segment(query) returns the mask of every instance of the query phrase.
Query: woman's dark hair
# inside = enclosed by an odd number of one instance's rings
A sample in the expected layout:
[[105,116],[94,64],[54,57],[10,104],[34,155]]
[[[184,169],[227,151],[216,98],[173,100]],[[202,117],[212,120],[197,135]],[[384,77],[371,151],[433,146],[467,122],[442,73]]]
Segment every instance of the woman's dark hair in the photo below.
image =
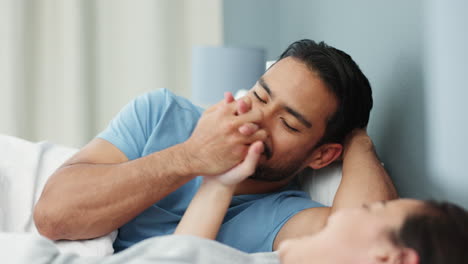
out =
[[394,234],[393,239],[396,245],[414,249],[418,254],[420,264],[464,264],[468,263],[468,212],[459,206],[450,203],[444,202],[427,201],[421,210],[411,215],[406,218],[401,229]]
[[367,126],[369,119],[369,115],[373,105],[372,94],[371,87],[368,80],[350,56],[342,51],[327,45],[323,42],[317,43],[308,39],[293,42],[282,54],[278,60],[288,57],[292,57],[301,61],[312,71],[317,74],[333,93],[338,101],[338,109],[328,121],[326,130],[321,140],[317,146],[322,144],[331,142],[338,143],[343,143],[345,136],[355,128],[363,128]]

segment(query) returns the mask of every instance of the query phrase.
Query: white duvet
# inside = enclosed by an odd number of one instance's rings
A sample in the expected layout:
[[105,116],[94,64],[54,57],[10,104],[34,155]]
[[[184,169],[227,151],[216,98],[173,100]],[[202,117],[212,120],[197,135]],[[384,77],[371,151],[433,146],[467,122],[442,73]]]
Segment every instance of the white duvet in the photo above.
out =
[[[41,193],[43,187],[48,177],[67,159],[77,150],[45,142],[33,143],[18,138],[2,135],[0,135],[0,232],[5,233],[21,233],[38,234],[32,218],[33,208]],[[54,243],[61,252],[69,252],[84,256],[101,256],[108,255],[113,253],[112,243],[116,236],[116,230],[112,233],[97,239],[78,241],[58,241]],[[0,246],[1,251],[7,242],[3,240]]]
[[[77,241],[51,241],[39,235],[33,222],[32,214],[34,205],[40,196],[43,187],[48,177],[67,159],[78,150],[46,142],[34,143],[10,136],[0,135],[0,263],[151,263],[156,260],[160,263],[224,263],[228,264],[241,263],[279,263],[275,254],[257,254],[249,255],[223,245],[217,242],[190,237],[170,236],[148,239],[116,255],[112,255],[113,251],[112,244],[116,236],[117,231],[96,239]],[[337,164],[324,170],[313,172],[313,177],[305,177],[304,190],[310,192],[313,199],[326,205],[331,204],[341,178],[341,166]],[[222,258],[223,254],[230,258]]]
[[33,207],[38,198],[47,179],[66,159],[77,151],[73,149],[44,142],[34,143],[8,136],[0,135],[0,263],[29,264],[33,263],[48,264],[76,264],[93,263],[114,264],[133,263],[144,264],[148,263],[171,264],[279,264],[276,253],[247,254],[214,241],[188,236],[171,236],[157,237],[145,240],[118,254],[112,255],[113,251],[112,244],[117,232],[96,239],[77,241],[62,241],[54,242],[39,235],[33,222],[32,215]]
[[159,264],[280,264],[277,252],[248,254],[214,241],[191,236],[172,235],[152,238],[142,241],[128,249],[117,254],[109,256],[91,256],[85,257],[70,253],[66,253],[60,252],[52,242],[42,237],[26,234],[0,233],[0,263],[31,264],[92,264],[96,263],[103,264],[144,264],[148,263]]

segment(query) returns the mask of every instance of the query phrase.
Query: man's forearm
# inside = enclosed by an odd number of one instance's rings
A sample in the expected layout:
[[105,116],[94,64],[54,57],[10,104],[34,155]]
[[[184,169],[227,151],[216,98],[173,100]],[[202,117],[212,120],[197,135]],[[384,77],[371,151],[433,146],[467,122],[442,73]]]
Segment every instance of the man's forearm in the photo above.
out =
[[393,199],[397,198],[397,193],[389,176],[376,155],[373,144],[371,140],[364,131],[357,131],[345,145],[343,157],[343,168],[342,179],[333,203],[332,212],[338,209],[343,208],[360,206],[364,203],[368,203],[376,201]]
[[135,217],[144,210],[196,176],[183,152],[181,144],[136,160],[116,164],[75,164],[63,167],[54,173],[45,187],[40,200],[36,206],[34,213],[34,219],[40,233],[52,239],[86,239],[104,235],[116,229]]

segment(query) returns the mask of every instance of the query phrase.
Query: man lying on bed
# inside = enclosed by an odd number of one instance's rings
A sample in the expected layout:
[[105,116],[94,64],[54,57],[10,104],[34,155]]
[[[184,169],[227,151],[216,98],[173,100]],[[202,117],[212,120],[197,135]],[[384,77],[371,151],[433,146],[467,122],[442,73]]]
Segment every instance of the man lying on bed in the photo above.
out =
[[[290,45],[275,64],[265,73],[242,100],[234,101],[231,94],[221,102],[205,111],[166,90],[155,91],[137,98],[123,109],[105,130],[57,170],[50,178],[34,211],[34,219],[39,232],[50,239],[85,239],[101,236],[119,228],[119,233],[113,247],[118,252],[146,238],[173,233],[192,198],[201,185],[202,178],[197,175],[218,175],[231,169],[245,158],[249,145],[257,141],[263,142],[264,150],[256,170],[250,177],[238,185],[218,234],[217,241],[247,252],[274,251],[282,240],[318,231],[331,211],[308,199],[307,193],[298,191],[295,179],[296,174],[307,166],[317,170],[340,158],[344,137],[354,129],[366,126],[372,106],[371,88],[367,79],[349,56],[340,50],[308,40],[301,40]],[[360,197],[347,197],[354,201],[358,199],[368,202],[396,198],[396,193],[386,173],[357,182]]]

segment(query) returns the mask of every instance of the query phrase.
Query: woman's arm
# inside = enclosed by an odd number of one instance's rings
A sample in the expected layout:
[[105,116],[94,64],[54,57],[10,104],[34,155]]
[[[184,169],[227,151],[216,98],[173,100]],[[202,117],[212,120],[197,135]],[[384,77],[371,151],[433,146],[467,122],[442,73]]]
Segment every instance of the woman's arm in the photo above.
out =
[[192,235],[209,239],[215,239],[232,198],[236,185],[254,172],[260,156],[263,151],[263,143],[258,141],[250,146],[248,153],[244,161],[232,169],[225,173],[218,176],[205,176],[202,185],[192,200],[190,204],[175,231],[174,234]]

